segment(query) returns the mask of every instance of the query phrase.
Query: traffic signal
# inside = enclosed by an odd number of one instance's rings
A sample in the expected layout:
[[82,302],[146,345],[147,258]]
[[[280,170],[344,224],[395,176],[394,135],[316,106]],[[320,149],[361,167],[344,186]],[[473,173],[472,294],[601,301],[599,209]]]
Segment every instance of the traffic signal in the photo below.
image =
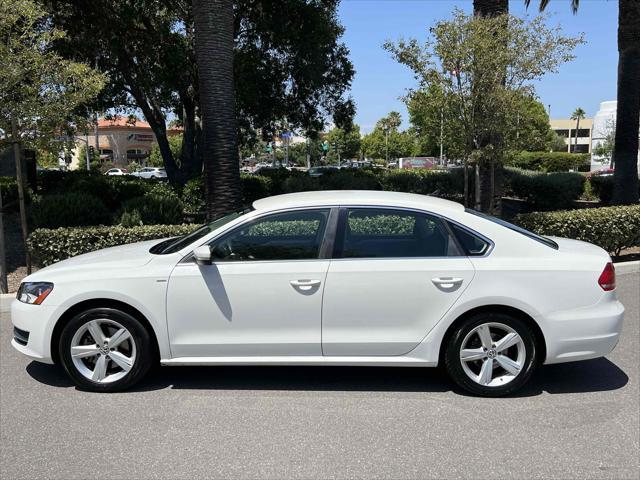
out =
[[324,141],[322,145],[323,152],[326,153],[329,151],[329,145],[328,141]]
[[94,146],[89,146],[89,154],[92,158],[95,154],[95,150]]

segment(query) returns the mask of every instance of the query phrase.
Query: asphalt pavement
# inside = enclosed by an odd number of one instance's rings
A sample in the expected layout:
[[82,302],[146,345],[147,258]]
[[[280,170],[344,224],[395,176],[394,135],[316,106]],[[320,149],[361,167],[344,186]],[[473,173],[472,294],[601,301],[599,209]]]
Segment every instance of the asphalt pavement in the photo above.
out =
[[7,302],[0,307],[0,473],[2,479],[90,479],[299,478],[617,478],[640,478],[640,396],[639,392],[640,348],[640,273],[618,275],[618,293],[627,310],[625,328],[619,345],[607,358],[540,368],[519,396],[499,399],[473,398],[455,390],[440,370],[419,368],[281,367],[160,367],[134,391],[118,394],[96,394],[76,391],[58,367],[31,362],[10,347],[11,327]]

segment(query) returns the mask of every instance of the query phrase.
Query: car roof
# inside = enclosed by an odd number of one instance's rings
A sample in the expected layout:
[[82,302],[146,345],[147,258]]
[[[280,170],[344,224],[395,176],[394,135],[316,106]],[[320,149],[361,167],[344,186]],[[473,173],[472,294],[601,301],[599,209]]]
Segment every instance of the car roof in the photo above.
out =
[[337,205],[397,207],[424,209],[464,211],[464,207],[458,203],[430,196],[406,193],[382,191],[352,190],[341,190],[337,191],[313,191],[287,194],[268,197],[253,202],[254,209],[262,211],[278,210],[290,208]]

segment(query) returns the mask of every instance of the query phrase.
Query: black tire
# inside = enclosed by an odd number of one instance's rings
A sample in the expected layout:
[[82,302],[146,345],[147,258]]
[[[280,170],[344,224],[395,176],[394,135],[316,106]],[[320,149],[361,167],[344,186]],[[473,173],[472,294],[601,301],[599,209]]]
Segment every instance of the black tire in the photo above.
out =
[[[93,308],[80,313],[75,316],[65,325],[60,337],[59,348],[59,357],[65,370],[74,383],[82,390],[97,392],[116,392],[123,391],[131,387],[143,378],[153,363],[153,352],[152,341],[148,331],[137,319],[125,312],[111,308]],[[91,320],[106,319],[116,322],[127,329],[131,335],[129,342],[133,342],[135,346],[135,360],[129,371],[121,378],[107,383],[103,383],[91,380],[81,373],[75,365],[71,356],[71,347],[73,336]],[[110,360],[111,370],[117,370],[117,366]]]
[[[448,338],[444,358],[445,369],[452,380],[462,389],[475,395],[487,397],[496,397],[508,395],[520,389],[530,378],[538,363],[538,352],[535,335],[529,326],[523,321],[518,318],[502,313],[480,313],[472,316],[456,328]],[[524,344],[526,354],[521,370],[514,378],[504,385],[490,386],[480,384],[470,378],[463,368],[463,362],[460,358],[460,351],[465,337],[475,328],[486,323],[494,323],[506,325],[515,331],[521,338]]]

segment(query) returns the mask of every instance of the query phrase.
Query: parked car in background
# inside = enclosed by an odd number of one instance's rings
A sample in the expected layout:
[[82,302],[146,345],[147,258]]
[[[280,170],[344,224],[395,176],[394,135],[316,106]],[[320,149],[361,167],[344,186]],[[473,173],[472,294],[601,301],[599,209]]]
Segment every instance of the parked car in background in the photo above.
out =
[[317,166],[311,168],[307,170],[307,174],[312,177],[318,177],[323,175],[328,172],[338,170],[339,168],[335,166]]
[[103,174],[110,176],[117,176],[128,175],[129,173],[127,169],[123,168],[112,168],[108,170]]
[[162,179],[163,178],[167,178],[167,174],[165,168],[153,167],[145,167],[133,173],[130,175],[134,176],[147,179],[152,178]]
[[587,178],[596,177],[602,177],[613,176],[615,169],[606,167],[601,169],[592,171],[587,174]]
[[[106,392],[124,390],[139,381],[154,363],[169,365],[313,365],[434,367],[441,364],[458,387],[481,396],[508,395],[524,385],[538,366],[601,357],[612,351],[620,337],[624,308],[616,296],[615,270],[607,252],[593,244],[561,238],[546,238],[443,199],[414,194],[370,191],[313,191],[270,197],[253,202],[253,209],[227,215],[183,237],[124,245],[74,257],[42,269],[25,278],[12,305],[13,347],[36,361],[61,364],[75,384],[87,390]],[[607,373],[592,369],[586,375],[603,375]]]

